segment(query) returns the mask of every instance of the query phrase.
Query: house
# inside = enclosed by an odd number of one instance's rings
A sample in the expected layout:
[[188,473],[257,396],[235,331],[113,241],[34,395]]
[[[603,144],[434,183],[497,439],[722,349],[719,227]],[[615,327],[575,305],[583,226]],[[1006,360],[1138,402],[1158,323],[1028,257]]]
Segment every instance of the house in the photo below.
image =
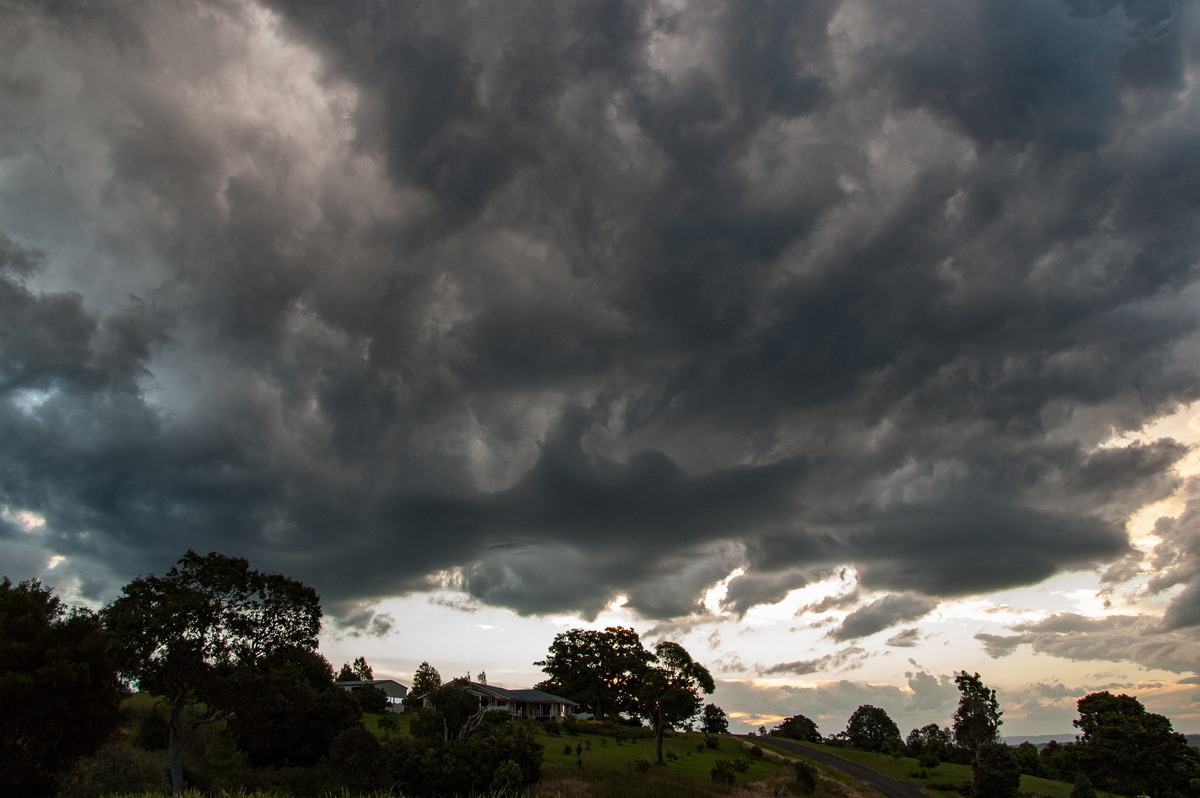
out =
[[518,718],[532,718],[542,720],[561,720],[573,714],[577,702],[536,689],[509,689],[463,680],[456,680],[450,683],[479,698],[481,714],[491,711],[505,711]]
[[388,697],[388,712],[401,712],[403,708],[403,701],[408,693],[408,688],[402,684],[390,679],[357,681],[335,681],[335,687],[348,691],[361,687],[373,687],[380,690]]

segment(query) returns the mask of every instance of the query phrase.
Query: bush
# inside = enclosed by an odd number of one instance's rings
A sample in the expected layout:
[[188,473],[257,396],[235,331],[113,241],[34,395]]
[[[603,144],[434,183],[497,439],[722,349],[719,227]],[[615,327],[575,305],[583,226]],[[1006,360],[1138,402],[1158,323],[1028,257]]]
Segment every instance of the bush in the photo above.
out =
[[935,754],[929,753],[918,756],[918,763],[922,769],[933,769],[937,767],[940,762],[939,758]]
[[348,788],[359,791],[368,791],[382,788],[387,786],[385,757],[383,748],[374,735],[361,726],[354,726],[340,732],[331,742],[329,757],[330,766],[339,774]]
[[167,750],[169,743],[169,724],[165,713],[160,706],[155,705],[140,715],[140,721],[132,743],[138,747],[148,751],[158,751]]
[[520,766],[514,760],[507,760],[495,771],[490,787],[492,793],[507,793],[519,791],[524,785],[523,775]]
[[711,780],[719,784],[730,785],[734,783],[736,770],[735,772],[734,760],[724,759],[720,759],[715,762],[713,767],[710,772]]
[[1080,773],[1076,777],[1070,794],[1070,798],[1097,798],[1097,794],[1093,786],[1089,780],[1084,774]]
[[747,756],[755,758],[762,758],[764,755],[763,749],[756,745],[751,745],[745,749]]
[[58,794],[59,798],[95,798],[115,794],[142,793],[169,793],[170,783],[166,769],[151,756],[119,743],[113,743],[100,748],[96,754],[79,759],[63,779]]
[[808,762],[802,761],[797,761],[794,767],[795,787],[797,792],[804,795],[810,795],[815,791],[817,783],[817,771],[815,766]]
[[649,760],[645,758],[638,758],[634,763],[633,768],[640,773],[648,773],[651,767],[651,764]]
[[708,734],[704,734],[704,746],[709,749],[718,749],[720,744],[720,738],[714,735]]

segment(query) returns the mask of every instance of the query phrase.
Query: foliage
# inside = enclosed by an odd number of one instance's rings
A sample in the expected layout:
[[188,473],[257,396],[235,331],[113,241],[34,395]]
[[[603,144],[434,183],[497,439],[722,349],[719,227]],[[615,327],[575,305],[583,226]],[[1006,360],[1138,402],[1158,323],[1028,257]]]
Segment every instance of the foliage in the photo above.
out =
[[11,794],[37,796],[51,793],[56,776],[81,757],[95,752],[117,726],[120,702],[126,691],[117,677],[117,662],[112,652],[112,640],[95,614],[83,609],[68,611],[58,597],[35,580],[14,585],[6,578],[0,581],[0,784]]
[[373,671],[362,656],[356,658],[352,664],[348,663],[343,664],[337,675],[336,681],[373,681]]
[[1070,794],[1070,798],[1097,798],[1097,794],[1089,779],[1084,774],[1079,773],[1076,777]]
[[714,764],[711,770],[711,777],[714,782],[726,785],[732,785],[736,777],[736,772],[734,766],[734,760],[726,759],[719,759]]
[[798,714],[785,719],[770,731],[770,735],[780,737],[816,743],[822,742],[822,738],[815,722],[806,716]]
[[728,719],[727,715],[722,708],[714,704],[710,703],[704,706],[702,717],[702,731],[708,734],[724,734],[728,733]]
[[891,737],[899,737],[899,728],[883,709],[870,705],[862,705],[850,716],[845,733],[851,744],[860,749],[873,752],[881,750],[886,740]]
[[462,739],[470,735],[483,720],[485,714],[481,708],[479,698],[462,688],[467,684],[466,679],[455,679],[427,694],[424,700],[427,706],[418,711],[411,727],[412,734],[422,737],[437,738],[447,741]]
[[420,702],[423,697],[436,690],[442,686],[442,680],[438,670],[424,660],[418,667],[414,675],[413,681],[406,699],[406,704],[411,710],[420,706]]
[[694,660],[682,646],[673,642],[663,641],[656,644],[653,660],[657,665],[647,666],[640,675],[641,684],[636,695],[636,712],[649,721],[656,736],[656,762],[663,763],[662,746],[665,731],[692,717],[700,710],[700,691],[709,694],[715,690],[715,684],[709,671]]
[[[282,647],[260,657],[256,667],[238,668],[231,673],[224,691],[226,704],[236,709],[227,720],[227,730],[253,767],[309,766],[317,764],[328,752],[331,742],[342,730],[358,724],[361,713],[354,697],[334,687],[332,669],[326,660],[316,652],[297,647]],[[381,695],[379,690],[367,688]]]
[[817,770],[815,766],[809,762],[801,760],[796,762],[794,766],[794,778],[797,791],[805,795],[813,794],[817,784]]
[[632,629],[621,627],[609,627],[604,630],[573,629],[556,635],[544,660],[534,662],[551,677],[535,686],[539,689],[574,700],[586,711],[601,719],[633,710],[641,675],[654,657],[643,647],[637,633]]
[[[199,725],[210,723],[233,712],[229,692],[232,677],[241,669],[254,669],[264,657],[282,648],[315,651],[322,613],[317,594],[309,586],[283,576],[251,570],[247,561],[213,552],[203,557],[190,550],[163,576],[142,576],[125,585],[119,598],[102,611],[105,622],[121,641],[121,672],[138,682],[141,689],[164,697],[167,701],[170,740],[168,760],[174,792],[184,787],[181,756],[183,739]],[[184,709],[190,706],[203,708],[193,721],[185,721]]]
[[1039,752],[1036,746],[1027,741],[1017,746],[1014,752],[1021,773],[1038,776],[1042,774],[1043,770]]
[[953,741],[952,730],[941,727],[937,724],[929,724],[925,726],[911,730],[905,741],[906,748],[909,755],[918,758],[933,756],[937,760],[946,761]]
[[169,787],[166,773],[157,759],[146,753],[118,743],[111,743],[102,747],[93,754],[78,760],[63,778],[56,798],[100,798],[116,794],[146,792],[160,793]]
[[1076,752],[1076,764],[1098,789],[1126,795],[1147,795],[1153,797],[1189,794],[1191,780],[1200,777],[1200,752],[1189,747],[1184,736],[1173,731],[1170,721],[1162,715],[1147,712],[1135,697],[1100,692],[1088,695],[1078,701],[1079,719],[1074,722],[1082,733]]
[[972,790],[972,798],[1013,798],[1017,795],[1020,782],[1020,771],[1012,749],[1002,743],[984,742],[977,747],[972,769],[973,773]]
[[995,691],[986,687],[982,682],[979,674],[969,675],[964,671],[960,671],[954,678],[960,693],[959,704],[954,716],[953,729],[955,742],[960,748],[972,753],[985,743],[999,743],[999,728],[1002,723],[1000,710]]
[[508,763],[514,763],[520,772],[520,787],[536,783],[541,775],[543,750],[531,728],[524,724],[506,724],[489,728],[467,738],[449,741],[432,738],[396,737],[384,744],[385,772],[390,783],[406,796],[415,796],[483,793],[491,788],[502,768],[505,772],[502,778],[509,782],[516,776]]
[[356,725],[342,730],[331,743],[329,749],[329,764],[337,772],[346,788],[355,791],[377,790],[388,786],[387,761],[383,747],[376,737],[363,727]]

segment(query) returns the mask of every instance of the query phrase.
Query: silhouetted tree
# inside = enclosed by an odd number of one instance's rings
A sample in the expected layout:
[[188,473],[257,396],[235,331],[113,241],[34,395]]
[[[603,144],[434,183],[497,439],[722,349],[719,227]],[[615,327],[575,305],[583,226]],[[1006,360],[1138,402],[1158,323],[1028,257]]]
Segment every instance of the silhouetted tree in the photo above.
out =
[[715,704],[709,703],[704,707],[702,715],[702,731],[707,734],[726,734],[728,731],[728,719],[727,715],[723,709]]
[[1190,794],[1192,780],[1200,778],[1200,752],[1189,746],[1184,736],[1173,731],[1170,721],[1162,715],[1146,712],[1142,704],[1132,696],[1097,692],[1080,699],[1077,704],[1080,716],[1074,723],[1082,733],[1076,751],[1076,765],[1097,789],[1127,795],[1148,795],[1152,798]]
[[[103,620],[120,641],[123,674],[137,681],[142,690],[164,697],[167,703],[170,738],[168,761],[175,793],[184,790],[181,753],[184,738],[198,726],[224,718],[232,712],[228,690],[237,669],[257,667],[265,657],[281,649],[315,650],[322,616],[318,595],[309,586],[277,574],[266,574],[250,569],[248,561],[213,552],[203,557],[190,550],[163,576],[141,576],[125,586],[120,597],[102,611]],[[192,718],[184,715],[189,706],[196,710]]]
[[413,682],[407,695],[406,704],[410,709],[420,708],[422,698],[436,690],[442,686],[442,681],[439,671],[426,661],[422,661],[414,674]]
[[816,743],[822,742],[822,737],[815,722],[804,715],[796,715],[787,718],[771,730],[770,735]]
[[539,689],[574,700],[585,710],[600,718],[635,710],[636,695],[641,686],[641,677],[654,656],[644,648],[636,631],[622,627],[609,627],[604,630],[573,629],[556,635],[545,660],[534,662],[551,677],[535,686]]
[[699,711],[701,704],[700,693],[711,694],[716,686],[708,670],[694,660],[682,646],[673,642],[664,641],[656,644],[652,662],[637,676],[641,684],[636,695],[636,711],[650,722],[656,738],[656,762],[663,763],[662,743],[666,729],[691,718]]
[[56,776],[69,768],[77,760],[96,751],[117,726],[120,701],[127,692],[117,676],[117,661],[112,648],[112,640],[95,614],[85,609],[67,610],[59,598],[35,580],[14,585],[7,577],[0,581],[0,784],[7,795],[46,796],[53,791]]
[[960,701],[954,716],[953,730],[956,744],[962,749],[973,754],[981,744],[1000,742],[999,731],[1001,714],[994,689],[987,688],[982,682],[978,673],[971,675],[962,670],[954,678],[960,692]]
[[908,754],[916,758],[924,757],[934,757],[942,761],[947,760],[953,740],[953,736],[951,731],[936,724],[928,724],[920,728],[911,730],[905,741]]
[[849,718],[845,734],[852,745],[862,750],[875,752],[880,751],[888,738],[899,737],[899,729],[887,713],[883,709],[870,705],[861,705]]

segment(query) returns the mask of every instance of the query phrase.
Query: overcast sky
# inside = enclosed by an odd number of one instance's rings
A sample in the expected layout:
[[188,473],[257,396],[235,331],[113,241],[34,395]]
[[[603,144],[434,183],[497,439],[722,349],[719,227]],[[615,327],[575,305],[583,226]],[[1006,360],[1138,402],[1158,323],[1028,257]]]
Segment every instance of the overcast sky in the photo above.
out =
[[362,653],[401,680],[426,658],[448,675],[484,667],[494,682],[527,687],[555,631],[612,622],[685,643],[721,682],[716,699],[746,727],[802,711],[832,734],[859,703],[883,705],[906,730],[953,714],[953,672],[966,668],[1000,689],[1010,733],[1070,731],[1075,699],[1096,688],[1135,693],[1185,731],[1200,731],[1200,485],[1195,451],[1200,393],[1200,20],[1197,4],[1167,0],[963,0],[732,2],[67,1],[0,0],[0,569],[14,579],[39,578],[79,602],[104,603],[136,574],[163,572],[188,548],[237,555],[315,586],[328,616],[325,653],[337,665]]

